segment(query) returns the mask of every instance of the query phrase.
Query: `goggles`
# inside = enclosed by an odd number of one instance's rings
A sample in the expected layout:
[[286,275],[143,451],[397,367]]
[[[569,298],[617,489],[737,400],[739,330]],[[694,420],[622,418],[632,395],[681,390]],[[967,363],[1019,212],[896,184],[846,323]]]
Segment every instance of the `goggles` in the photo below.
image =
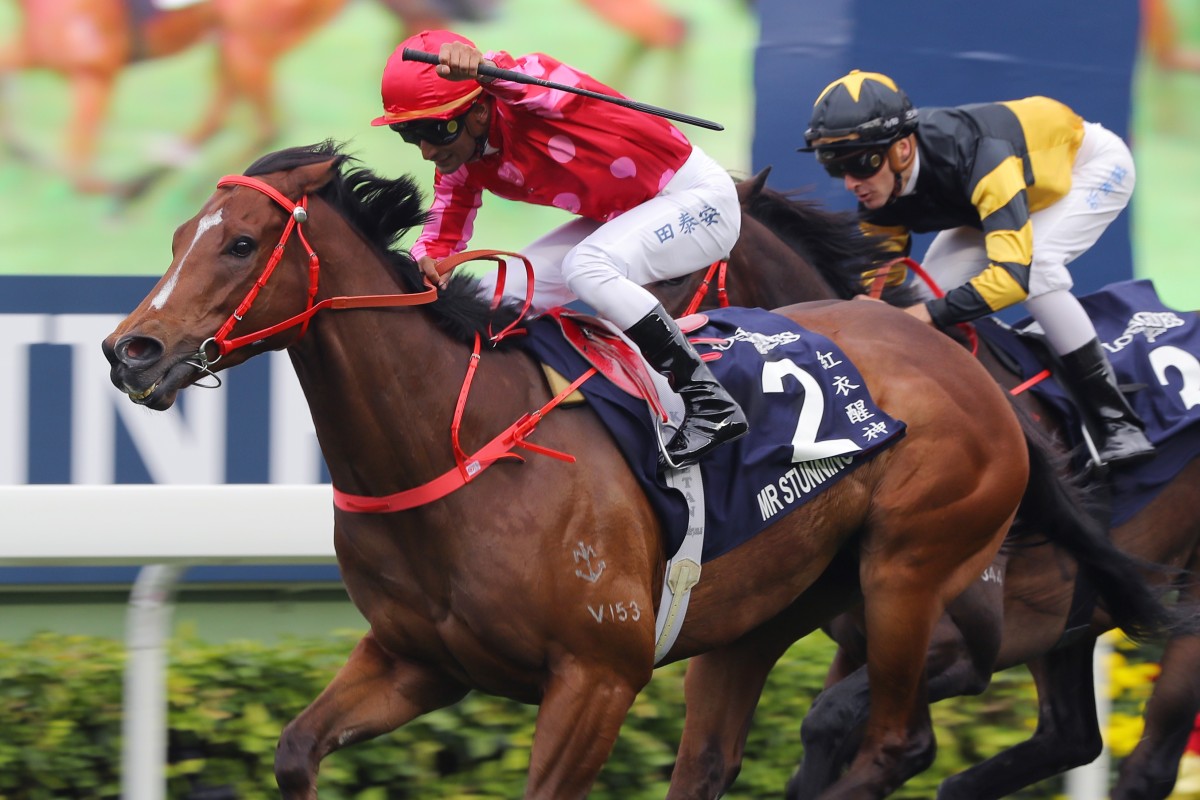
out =
[[403,140],[409,144],[418,145],[423,141],[436,146],[443,146],[453,143],[462,133],[466,125],[466,118],[470,109],[462,114],[446,120],[430,119],[423,119],[390,124],[389,128],[400,135]]
[[818,162],[832,178],[842,178],[847,175],[862,180],[870,178],[877,174],[887,161],[887,147],[858,150],[845,155],[843,151],[828,149],[818,149],[816,153]]

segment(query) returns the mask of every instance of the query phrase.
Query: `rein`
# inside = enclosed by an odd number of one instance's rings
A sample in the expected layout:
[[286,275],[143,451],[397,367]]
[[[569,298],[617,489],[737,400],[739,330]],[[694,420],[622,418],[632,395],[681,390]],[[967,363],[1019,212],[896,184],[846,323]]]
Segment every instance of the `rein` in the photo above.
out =
[[715,276],[717,280],[717,299],[719,308],[725,308],[729,307],[728,293],[726,287],[726,280],[728,268],[728,259],[723,259],[713,263],[709,266],[703,279],[685,310],[679,317],[685,317],[697,312],[701,303],[706,295]]
[[[218,187],[243,186],[259,191],[279,204],[290,215],[286,226],[263,271],[240,304],[213,336],[202,343],[192,364],[204,372],[228,353],[299,325],[293,344],[307,332],[309,320],[323,309],[382,308],[430,304],[438,298],[438,290],[423,277],[426,289],[417,293],[331,297],[314,303],[319,284],[320,261],[301,228],[308,221],[307,194],[296,204],[264,181],[248,176],[229,175],[218,180]],[[351,495],[332,487],[335,507],[343,511],[365,513],[387,513],[409,509],[437,500],[464,486],[492,464],[503,459],[525,460],[511,450],[518,447],[571,463],[576,457],[526,441],[546,414],[598,372],[591,367],[540,408],[521,417],[475,453],[467,456],[459,444],[459,432],[466,401],[481,355],[482,336],[476,332],[473,349],[451,422],[451,435],[456,467],[422,485],[381,497]],[[308,254],[309,283],[305,310],[267,328],[230,339],[233,327],[244,318],[281,260],[285,246],[294,230]],[[482,259],[495,260],[500,271],[492,308],[501,300],[508,255],[523,260],[527,276],[525,305],[516,319],[498,333],[489,333],[489,341],[495,343],[512,333],[531,305],[534,282],[532,265],[524,255],[498,250],[479,250],[460,253],[437,264],[442,275],[467,261]],[[217,348],[218,356],[210,361],[206,352],[210,342]]]
[[[880,298],[887,277],[895,266],[899,265],[913,271],[927,286],[936,298],[944,296],[944,292],[918,262],[907,256],[892,261],[876,271],[869,292],[872,297]],[[1010,396],[1017,396],[1051,376],[1050,370],[1045,369],[1009,390]],[[971,354],[978,357],[978,336],[973,325],[969,323],[958,323],[957,327],[965,334],[971,346]]]
[[[918,262],[909,257],[901,257],[890,262],[869,274],[870,280],[867,294],[872,298],[880,299],[893,269],[897,266],[905,267],[913,271],[929,288],[936,298],[944,296],[944,292]],[[721,260],[709,266],[702,281],[685,310],[680,316],[684,317],[696,312],[706,295],[715,276],[718,282],[718,302],[720,308],[727,308],[729,304],[726,288],[727,260]],[[1009,390],[1010,395],[1016,396],[1051,376],[1051,372],[1047,369],[1033,376],[1019,385]],[[957,325],[967,338],[972,355],[978,357],[979,341],[974,326],[969,323],[960,323]]]

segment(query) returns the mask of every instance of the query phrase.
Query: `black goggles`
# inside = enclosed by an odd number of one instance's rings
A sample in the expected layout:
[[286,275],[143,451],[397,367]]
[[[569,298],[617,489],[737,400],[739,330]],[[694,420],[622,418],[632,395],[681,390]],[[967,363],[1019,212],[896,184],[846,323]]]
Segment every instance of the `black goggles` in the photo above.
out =
[[410,144],[418,145],[423,141],[436,146],[448,145],[457,140],[465,128],[468,111],[458,116],[446,120],[424,119],[390,124],[389,128],[400,135],[403,140]]
[[828,149],[816,151],[817,160],[832,178],[842,178],[847,175],[860,180],[867,179],[877,174],[887,160],[887,147],[858,150],[846,154],[842,151]]

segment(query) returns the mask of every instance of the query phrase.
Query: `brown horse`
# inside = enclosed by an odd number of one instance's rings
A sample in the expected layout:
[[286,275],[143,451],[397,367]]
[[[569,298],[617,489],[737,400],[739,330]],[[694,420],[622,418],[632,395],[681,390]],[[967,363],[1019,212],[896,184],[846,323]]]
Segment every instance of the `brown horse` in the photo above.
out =
[[[471,279],[457,275],[439,295],[424,284],[412,259],[392,246],[422,218],[420,197],[410,179],[386,180],[348,165],[338,146],[327,143],[269,154],[246,170],[257,178],[227,177],[196,215],[174,231],[172,263],[154,290],[103,343],[114,384],[136,403],[162,410],[196,380],[272,349],[287,348],[310,408],[336,493],[378,497],[447,480],[461,488],[392,513],[335,512],[334,542],[345,587],[371,627],[327,689],[281,734],[276,776],[285,798],[315,798],[319,762],[334,749],[378,736],[475,689],[539,705],[526,797],[584,798],[608,755],[632,700],[651,677],[656,643],[652,604],[661,591],[667,559],[659,520],[613,440],[589,406],[528,416],[552,397],[539,364],[520,346],[472,349],[494,316]],[[882,303],[835,303],[788,309],[791,320],[834,341],[857,367],[880,409],[907,424],[905,437],[754,538],[704,565],[677,640],[663,664],[769,634],[783,614],[790,642],[862,599],[870,628],[871,717],[853,768],[824,797],[880,798],[908,776],[912,759],[932,755],[933,740],[923,677],[928,638],[945,605],[981,575],[1000,548],[1039,457],[1004,394],[975,360],[947,338]],[[524,460],[491,453],[482,472],[458,471],[459,456],[484,446],[517,420],[524,420],[518,446],[575,454],[575,465],[530,452]],[[838,554],[853,542],[858,581],[837,579]],[[580,547],[605,566],[580,578]],[[597,616],[591,608],[610,606],[629,612]]]
[[[983,692],[993,671],[1025,663],[1033,674],[1040,700],[1038,728],[1032,738],[944,782],[939,800],[1001,798],[1024,786],[1094,760],[1102,746],[1094,700],[1092,654],[1096,637],[1115,626],[1111,614],[1078,601],[1092,590],[1070,562],[1081,554],[1036,548],[1019,548],[997,561],[995,575],[1003,575],[1003,582],[978,581],[951,605],[935,631],[928,666],[930,700]],[[722,282],[727,303],[770,308],[800,301],[851,296],[864,293],[863,273],[883,266],[893,258],[860,235],[854,214],[825,212],[815,203],[765,189],[766,172],[738,185],[746,215],[742,236],[721,276],[700,272],[650,287],[668,310],[682,311],[701,292],[703,309],[719,304],[717,290],[701,290],[705,280]],[[748,723],[767,673],[782,651],[759,645],[693,660],[688,673],[689,712],[679,764],[707,758],[722,779],[730,782],[737,771]],[[1145,711],[1145,735],[1123,765],[1112,798],[1161,800],[1170,793],[1200,702],[1200,638],[1185,629],[1167,641],[1160,675]],[[804,723],[805,758],[789,787],[789,798],[811,797],[842,770],[868,708],[862,617],[849,613],[827,628],[840,647],[823,692]],[[1173,581],[1185,600],[1200,597],[1193,575],[1200,569],[1200,460],[1197,456],[1150,505],[1110,532],[1114,544],[1145,561],[1187,571],[1150,571],[1158,582]],[[971,642],[976,630],[991,631],[1002,617],[1004,630],[992,663]],[[1027,392],[1017,402],[1057,437],[1056,415]],[[979,359],[1005,388],[1013,388],[1020,379],[983,348]],[[731,684],[740,690],[726,695],[720,707],[702,699]],[[886,291],[901,305],[911,301],[904,288]],[[1031,515],[1023,522],[1044,528],[1050,521]]]
[[[254,134],[248,139],[246,153],[260,153],[280,133],[272,71],[280,58],[312,35],[342,10],[348,0],[202,0],[170,9],[152,9],[150,0],[17,0],[23,20],[15,38],[0,48],[0,79],[10,72],[38,68],[61,74],[69,85],[72,112],[66,128],[65,172],[78,192],[116,193],[131,200],[168,173],[168,167],[157,167],[122,185],[96,175],[93,166],[101,130],[121,72],[133,63],[174,55],[208,38],[214,39],[218,52],[215,90],[199,123],[184,137],[187,151],[197,150],[222,130],[236,101],[245,100],[253,110]],[[629,32],[641,53],[651,47],[677,47],[685,34],[683,23],[652,0],[617,3],[606,0],[585,0],[604,20]],[[381,0],[408,30],[447,27],[444,5],[425,0]],[[455,12],[471,19],[485,12],[494,0],[459,1]],[[18,143],[12,131],[4,130],[7,146],[26,159],[36,158],[28,148]]]

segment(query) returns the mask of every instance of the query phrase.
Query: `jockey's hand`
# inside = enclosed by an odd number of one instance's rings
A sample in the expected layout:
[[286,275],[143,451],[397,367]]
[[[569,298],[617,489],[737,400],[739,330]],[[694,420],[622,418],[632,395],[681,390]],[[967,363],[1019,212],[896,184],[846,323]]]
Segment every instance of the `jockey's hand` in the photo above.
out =
[[863,300],[879,302],[885,302],[880,298],[876,297],[869,294],[861,294],[853,296],[852,300]]
[[438,273],[436,260],[427,256],[423,256],[417,260],[418,266],[432,285],[441,289],[445,289],[446,279]]
[[913,316],[923,323],[930,325],[934,324],[930,314],[925,304],[921,303],[904,308],[905,312]]
[[462,42],[449,42],[441,45],[439,53],[439,64],[436,68],[438,75],[449,80],[477,80],[482,83],[490,83],[493,79],[489,77],[480,76],[478,71],[480,64],[495,65],[492,61],[484,59],[481,51]]

